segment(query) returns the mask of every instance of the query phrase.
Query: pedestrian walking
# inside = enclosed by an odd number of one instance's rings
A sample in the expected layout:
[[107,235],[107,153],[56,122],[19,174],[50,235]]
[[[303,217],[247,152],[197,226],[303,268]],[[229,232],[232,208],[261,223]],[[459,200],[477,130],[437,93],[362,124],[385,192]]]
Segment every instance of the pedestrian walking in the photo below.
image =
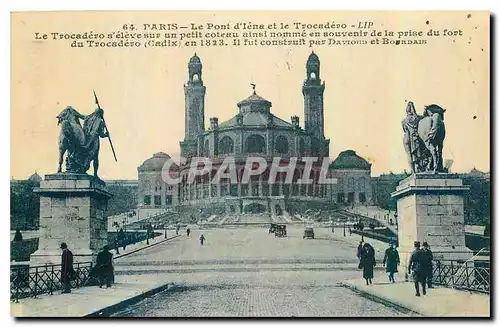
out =
[[427,283],[427,287],[429,288],[433,288],[432,284],[433,272],[433,254],[428,243],[425,240],[423,243],[423,250],[425,255],[424,258],[425,258],[424,263],[425,279]]
[[361,254],[363,246],[363,242],[361,240],[357,248],[357,258],[360,259],[361,259]]
[[98,253],[96,260],[96,265],[98,269],[99,281],[100,285],[99,286],[101,289],[105,282],[107,288],[111,287],[111,283],[113,279],[113,266],[112,261],[113,255],[109,252],[109,248],[106,244],[102,250],[102,251]]
[[398,252],[396,248],[396,243],[393,241],[390,242],[390,248],[386,249],[383,261],[383,265],[387,266],[386,267],[386,273],[387,271],[389,277],[389,281],[393,283],[395,282],[394,274],[398,272],[397,267],[400,263],[399,253]]
[[190,234],[190,230],[188,227],[186,231],[188,238]]
[[115,248],[116,254],[119,254],[119,248],[120,242],[119,244],[118,238],[115,238],[114,242],[114,246]]
[[62,249],[61,262],[61,275],[62,273],[61,280],[63,285],[63,289],[62,293],[71,293],[71,287],[70,280],[74,277],[75,273],[73,266],[73,256],[72,252],[68,249],[67,244],[63,242],[60,246],[61,251]]
[[376,265],[375,258],[375,253],[374,249],[369,243],[365,243],[363,246],[361,251],[360,266],[363,270],[363,277],[366,281],[366,285],[372,284],[374,266]]
[[420,296],[419,284],[423,285],[422,286],[422,291],[423,295],[426,295],[426,287],[424,265],[425,258],[425,254],[420,247],[420,242],[415,240],[414,245],[415,249],[412,254],[410,258],[408,269],[408,273],[413,275],[414,283],[416,292],[415,296]]
[[203,234],[201,234],[200,239],[200,244],[203,245],[204,244],[205,238]]

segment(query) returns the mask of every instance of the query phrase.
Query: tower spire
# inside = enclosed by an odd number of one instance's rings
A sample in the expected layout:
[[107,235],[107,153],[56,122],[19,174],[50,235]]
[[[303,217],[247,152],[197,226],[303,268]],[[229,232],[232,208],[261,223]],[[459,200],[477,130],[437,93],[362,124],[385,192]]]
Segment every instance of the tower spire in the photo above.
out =
[[256,93],[256,84],[252,83],[249,84],[252,86],[254,96]]

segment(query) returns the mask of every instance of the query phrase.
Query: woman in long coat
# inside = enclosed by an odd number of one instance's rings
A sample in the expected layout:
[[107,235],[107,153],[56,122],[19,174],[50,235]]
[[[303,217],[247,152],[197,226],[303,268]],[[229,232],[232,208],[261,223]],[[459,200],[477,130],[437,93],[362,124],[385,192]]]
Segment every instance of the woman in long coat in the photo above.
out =
[[360,265],[363,269],[363,277],[366,281],[366,285],[372,284],[374,266],[376,265],[375,258],[375,253],[374,249],[369,243],[365,243],[363,246],[361,253]]
[[389,281],[395,283],[394,274],[398,272],[397,267],[399,265],[400,261],[399,254],[396,248],[396,246],[395,242],[391,242],[389,247],[385,252],[383,263],[383,265],[386,265],[386,271],[389,275]]

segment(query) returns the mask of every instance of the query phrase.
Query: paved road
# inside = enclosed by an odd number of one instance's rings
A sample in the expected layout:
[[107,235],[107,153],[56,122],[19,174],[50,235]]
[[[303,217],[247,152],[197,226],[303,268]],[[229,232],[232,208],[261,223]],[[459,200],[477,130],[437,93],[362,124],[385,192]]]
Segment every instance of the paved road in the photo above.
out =
[[266,229],[229,229],[205,230],[206,243],[201,247],[198,240],[201,231],[194,231],[189,238],[185,236],[120,259],[116,263],[117,275],[146,275],[156,279],[158,274],[168,274],[168,280],[176,284],[173,289],[148,298],[117,313],[113,316],[143,316],[160,317],[183,316],[391,316],[408,315],[362,297],[338,285],[339,281],[360,277],[355,254],[355,242],[344,239],[338,231],[333,237],[329,229],[316,229],[316,240],[302,239],[302,228],[289,228],[288,238],[277,238],[268,234]]

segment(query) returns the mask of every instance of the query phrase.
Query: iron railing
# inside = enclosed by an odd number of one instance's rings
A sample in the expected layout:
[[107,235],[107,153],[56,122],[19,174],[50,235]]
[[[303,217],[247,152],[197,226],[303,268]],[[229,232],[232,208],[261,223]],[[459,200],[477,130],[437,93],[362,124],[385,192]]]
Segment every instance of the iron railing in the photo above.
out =
[[[46,294],[52,295],[54,291],[58,291],[63,289],[61,264],[53,265],[10,267],[10,286],[11,300],[16,302],[20,299],[30,297],[35,297],[39,295]],[[71,288],[77,288],[90,285],[92,280],[91,275],[93,266],[92,262],[74,263],[75,275],[70,279]]]
[[443,260],[436,260],[434,262],[432,283],[458,289],[478,292],[490,294],[490,264],[489,260],[471,260],[465,261]]

